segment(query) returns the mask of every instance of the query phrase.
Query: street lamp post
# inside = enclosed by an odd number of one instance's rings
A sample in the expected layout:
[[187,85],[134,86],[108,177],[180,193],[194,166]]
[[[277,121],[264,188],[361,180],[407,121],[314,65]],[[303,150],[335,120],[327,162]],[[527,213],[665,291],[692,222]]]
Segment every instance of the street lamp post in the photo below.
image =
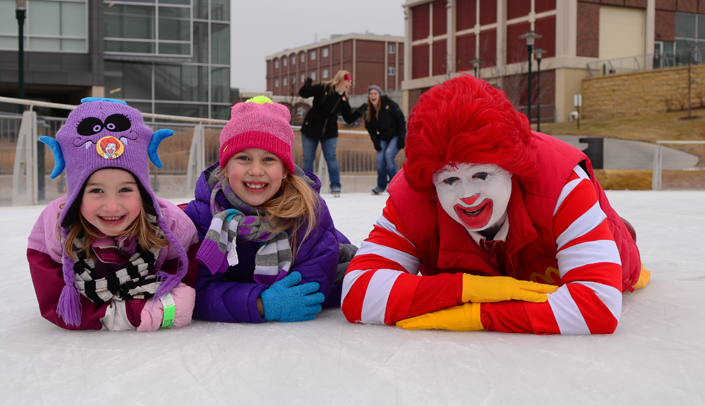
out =
[[[16,0],[16,16],[18,23],[18,87],[19,99],[24,99],[24,40],[23,35],[24,31],[23,28],[26,15],[26,6],[27,0]],[[20,105],[18,106],[20,114],[22,114],[24,109],[24,105]]]
[[537,100],[538,98],[537,107],[537,132],[540,132],[541,112],[540,113],[541,105],[540,80],[541,71],[540,66],[543,54],[548,52],[538,47],[534,52],[536,56],[537,62]]
[[534,40],[537,39],[542,38],[542,35],[536,34],[533,30],[529,30],[527,33],[520,35],[519,38],[526,39],[527,44],[528,56],[528,117],[530,125],[531,123],[531,106],[532,100],[531,96],[532,80],[532,72],[531,68],[532,56],[532,52],[534,44]]
[[479,58],[474,58],[471,62],[473,65],[474,71],[474,75],[477,79],[478,75],[478,71],[480,63],[480,59]]

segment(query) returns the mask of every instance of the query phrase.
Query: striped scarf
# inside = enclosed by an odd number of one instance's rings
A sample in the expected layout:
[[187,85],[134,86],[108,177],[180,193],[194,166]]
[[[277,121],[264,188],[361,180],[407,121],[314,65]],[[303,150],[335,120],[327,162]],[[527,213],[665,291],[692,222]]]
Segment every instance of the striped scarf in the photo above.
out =
[[[77,258],[74,262],[74,271],[76,275],[75,286],[81,295],[86,297],[96,304],[102,304],[112,300],[144,299],[152,297],[162,282],[151,272],[161,249],[155,248],[150,251],[144,251],[138,244],[135,252],[124,265],[125,266],[113,274],[95,280],[92,275],[95,269],[95,260],[87,258],[85,252],[81,251],[84,245],[84,238],[76,238],[74,242],[75,252],[77,252]],[[123,239],[116,248],[121,251]]]
[[[211,224],[200,246],[196,259],[210,270],[212,274],[225,272],[229,266],[233,266],[238,264],[236,245],[238,240],[260,242],[261,246],[255,256],[254,280],[261,284],[270,285],[288,273],[292,260],[292,254],[287,233],[283,231],[275,233],[270,232],[273,228],[267,221],[261,219],[267,215],[260,209],[250,206],[237,197],[230,187],[227,177],[217,182],[212,175],[208,185],[212,187],[210,202],[210,208],[212,216]],[[231,207],[226,209],[218,205],[216,197],[219,192],[223,193]]]

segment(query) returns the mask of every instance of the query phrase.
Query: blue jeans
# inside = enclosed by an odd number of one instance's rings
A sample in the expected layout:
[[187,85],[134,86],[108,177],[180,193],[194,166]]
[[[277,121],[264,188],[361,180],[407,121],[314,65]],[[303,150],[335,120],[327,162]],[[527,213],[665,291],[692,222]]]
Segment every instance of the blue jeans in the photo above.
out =
[[[327,164],[330,181],[330,185],[331,189],[337,188],[341,189],[339,166],[336,157],[337,138],[321,139],[320,141],[323,154]],[[313,167],[314,165],[315,154],[318,146],[319,140],[314,139],[302,134],[303,169],[310,172],[315,172]]]
[[380,140],[381,150],[377,152],[377,170],[378,176],[377,185],[379,189],[386,190],[387,185],[396,174],[397,170],[395,162],[395,158],[399,151],[397,144],[398,137],[394,137],[391,141]]

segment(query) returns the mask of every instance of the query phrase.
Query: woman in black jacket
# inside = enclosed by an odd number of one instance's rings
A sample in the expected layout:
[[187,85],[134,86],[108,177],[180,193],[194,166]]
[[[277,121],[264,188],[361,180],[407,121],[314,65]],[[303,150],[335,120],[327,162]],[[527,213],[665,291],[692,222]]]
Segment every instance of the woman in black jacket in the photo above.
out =
[[339,70],[331,81],[313,85],[309,77],[299,91],[299,95],[303,98],[314,97],[311,108],[306,115],[301,129],[303,153],[303,169],[313,173],[313,163],[318,142],[321,141],[322,151],[327,163],[330,180],[330,190],[334,196],[339,197],[341,188],[339,168],[335,152],[337,146],[338,128],[337,120],[339,112],[347,123],[352,123],[363,114],[357,110],[353,112],[349,104],[346,92],[352,84],[352,76],[347,70]]
[[372,190],[372,195],[378,195],[385,191],[388,183],[397,173],[395,158],[399,151],[404,148],[406,133],[406,123],[404,115],[397,103],[384,95],[378,86],[373,85],[368,88],[368,107],[365,119],[365,126],[371,138],[377,153],[377,170],[378,176],[377,187]]

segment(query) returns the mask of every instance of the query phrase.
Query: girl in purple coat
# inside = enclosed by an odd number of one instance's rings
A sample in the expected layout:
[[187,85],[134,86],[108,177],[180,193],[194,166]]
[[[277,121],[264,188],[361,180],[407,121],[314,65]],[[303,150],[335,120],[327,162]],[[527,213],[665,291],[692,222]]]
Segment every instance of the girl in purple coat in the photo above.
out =
[[196,259],[202,264],[196,286],[196,301],[194,317],[210,321],[259,323],[265,320],[292,321],[312,320],[327,305],[339,305],[341,283],[346,267],[356,250],[343,235],[336,230],[326,205],[318,193],[321,184],[314,175],[294,166],[292,155],[294,134],[289,123],[290,113],[286,107],[261,96],[233,106],[230,120],[220,134],[219,162],[204,171],[197,182],[194,200],[184,209],[196,225],[201,243]]

